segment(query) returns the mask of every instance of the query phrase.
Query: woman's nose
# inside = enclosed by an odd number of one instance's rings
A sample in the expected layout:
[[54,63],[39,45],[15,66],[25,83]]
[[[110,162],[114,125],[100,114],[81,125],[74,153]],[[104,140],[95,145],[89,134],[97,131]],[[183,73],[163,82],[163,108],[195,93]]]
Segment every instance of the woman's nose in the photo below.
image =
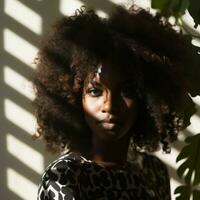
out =
[[116,111],[117,109],[116,104],[117,98],[114,98],[113,94],[109,93],[110,94],[107,94],[104,100],[102,107],[102,112],[112,113]]

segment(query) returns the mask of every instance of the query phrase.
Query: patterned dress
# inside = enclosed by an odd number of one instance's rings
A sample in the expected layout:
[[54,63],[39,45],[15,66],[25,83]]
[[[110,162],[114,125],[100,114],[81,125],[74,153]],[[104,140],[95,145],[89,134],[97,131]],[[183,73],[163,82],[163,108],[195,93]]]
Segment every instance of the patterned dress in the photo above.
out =
[[49,165],[43,175],[42,178],[38,193],[38,200],[170,200],[170,188],[168,172],[164,164],[159,159],[154,156],[143,153],[140,153],[133,162],[129,162],[122,168],[106,167],[96,163],[74,153],[70,153],[62,156]]

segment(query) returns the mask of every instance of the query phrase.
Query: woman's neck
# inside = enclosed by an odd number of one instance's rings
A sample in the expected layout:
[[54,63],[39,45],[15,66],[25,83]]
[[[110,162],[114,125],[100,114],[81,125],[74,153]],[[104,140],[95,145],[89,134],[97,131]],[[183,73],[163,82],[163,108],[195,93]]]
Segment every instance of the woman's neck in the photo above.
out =
[[127,160],[127,155],[130,139],[130,138],[127,134],[127,136],[122,138],[118,140],[108,140],[110,141],[100,139],[96,137],[93,138],[93,140],[91,152],[91,160],[92,160],[97,163],[99,163],[103,165],[113,166],[116,165],[121,166],[125,164]]

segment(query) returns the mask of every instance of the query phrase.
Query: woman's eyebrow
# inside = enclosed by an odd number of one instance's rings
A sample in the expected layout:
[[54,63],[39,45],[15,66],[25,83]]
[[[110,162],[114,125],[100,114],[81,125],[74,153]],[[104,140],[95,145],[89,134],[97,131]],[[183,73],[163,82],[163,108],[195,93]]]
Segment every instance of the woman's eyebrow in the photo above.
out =
[[133,79],[125,79],[127,80],[122,80],[120,83],[120,84],[133,85],[135,84],[135,80]]
[[102,84],[98,82],[97,81],[92,79],[93,80],[89,80],[88,85],[90,84],[96,86],[102,86]]

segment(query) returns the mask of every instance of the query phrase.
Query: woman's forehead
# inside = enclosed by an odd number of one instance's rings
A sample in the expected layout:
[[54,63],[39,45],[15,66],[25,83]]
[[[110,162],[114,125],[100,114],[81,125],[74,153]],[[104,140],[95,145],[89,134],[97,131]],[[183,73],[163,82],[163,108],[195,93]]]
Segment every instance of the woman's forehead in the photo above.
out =
[[107,64],[100,65],[97,70],[96,74],[100,76],[101,78],[106,77],[112,77],[123,79],[121,78],[126,79],[130,78],[130,77],[133,73],[133,71],[131,70],[133,70],[131,66],[121,65],[115,65],[111,64],[107,63],[109,64],[105,63]]
[[133,81],[133,79],[134,79],[130,68],[129,70],[128,67],[119,66],[115,66],[107,64],[102,64],[104,65],[99,65],[96,71],[93,75],[89,77],[89,82],[92,83],[100,83],[106,85],[117,85],[119,84]]

